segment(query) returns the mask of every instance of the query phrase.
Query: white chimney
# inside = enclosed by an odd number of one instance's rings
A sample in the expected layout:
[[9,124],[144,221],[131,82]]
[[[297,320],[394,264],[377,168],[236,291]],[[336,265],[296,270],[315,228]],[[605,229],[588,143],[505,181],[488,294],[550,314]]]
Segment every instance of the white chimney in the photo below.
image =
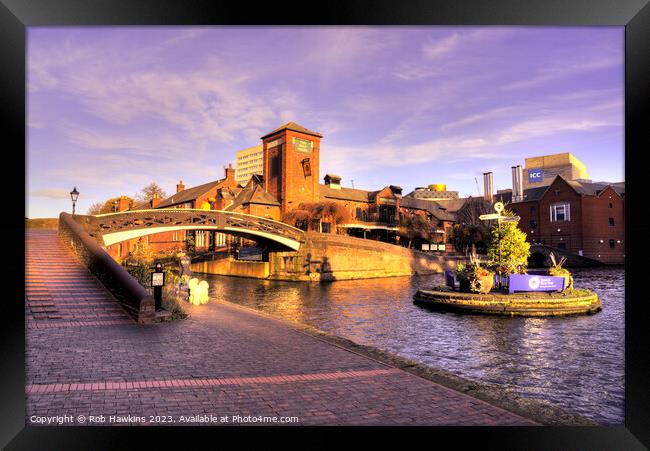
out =
[[484,178],[484,197],[487,201],[492,202],[493,198],[493,174],[492,172],[488,172],[483,174]]
[[521,165],[517,165],[516,169],[517,173],[517,189],[518,201],[523,201],[524,199],[523,184],[523,172],[522,167]]
[[518,167],[514,166],[511,168],[512,172],[512,202],[517,202],[518,200],[519,193],[518,192],[518,187],[519,187],[517,179],[517,168]]

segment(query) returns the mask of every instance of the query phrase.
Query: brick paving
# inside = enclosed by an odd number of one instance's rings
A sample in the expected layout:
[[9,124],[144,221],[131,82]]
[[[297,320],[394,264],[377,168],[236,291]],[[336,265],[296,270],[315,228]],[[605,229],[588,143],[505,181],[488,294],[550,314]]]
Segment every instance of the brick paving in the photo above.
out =
[[191,317],[184,320],[144,326],[133,322],[110,295],[58,240],[55,231],[29,230],[27,234],[27,273],[26,421],[30,425],[32,416],[72,415],[75,419],[82,415],[86,418],[103,415],[107,420],[101,424],[178,424],[182,416],[189,417],[189,424],[216,424],[205,421],[206,415],[215,418],[234,416],[297,417],[300,425],[535,425],[531,421],[472,397],[309,336],[285,323],[262,316],[230,304],[213,302],[200,306],[185,306]]

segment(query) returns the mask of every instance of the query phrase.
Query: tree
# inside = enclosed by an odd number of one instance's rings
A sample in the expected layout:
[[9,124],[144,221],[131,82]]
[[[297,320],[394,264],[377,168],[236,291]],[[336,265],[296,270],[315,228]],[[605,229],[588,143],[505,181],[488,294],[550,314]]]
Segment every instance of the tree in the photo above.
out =
[[483,226],[487,229],[486,222],[480,219],[480,215],[494,213],[493,208],[491,203],[483,198],[478,198],[468,197],[464,204],[456,213],[456,220],[458,224],[469,226]]
[[478,253],[483,254],[487,252],[488,243],[490,238],[490,231],[485,224],[469,225],[455,224],[451,230],[450,239],[456,249],[461,250],[467,254],[471,251],[472,247]]
[[351,221],[351,215],[347,208],[340,204],[332,201],[325,201],[327,202],[300,203],[297,209],[292,210],[285,213],[282,218],[283,222],[287,223],[296,227],[304,226],[306,224],[313,230],[319,230],[321,221],[328,219],[333,222],[332,230],[336,230],[336,224],[345,223]]
[[[493,226],[491,233],[488,249],[488,258],[497,263],[501,263],[497,270],[498,273],[504,274],[520,270],[526,267],[530,253],[530,245],[526,240],[526,234],[518,228],[517,223],[512,222],[502,223],[500,227],[500,234],[498,225]],[[514,215],[511,211],[503,210],[502,216],[512,217]],[[499,252],[501,257],[499,260]]]
[[282,218],[282,221],[288,224],[301,229],[306,230],[308,222],[310,219],[310,212],[303,209],[299,208],[285,212]]
[[475,198],[469,197],[462,206],[456,213],[456,223],[453,228],[450,238],[456,249],[461,249],[466,253],[472,249],[480,253],[486,252],[490,234],[490,230],[487,223],[480,219],[480,215],[493,213],[492,204],[483,198]]
[[414,240],[419,239],[429,241],[432,233],[434,232],[435,228],[433,224],[425,218],[419,215],[415,215],[413,216],[401,216],[398,228],[398,234],[402,237],[408,239],[408,248],[411,248]]
[[[116,212],[116,206],[120,199],[120,196],[108,199],[104,202],[96,202],[92,204],[87,210],[87,214],[94,215],[112,213]],[[130,206],[132,206],[134,202],[134,198],[127,197]]]
[[159,198],[162,199],[166,198],[167,196],[164,190],[155,182],[151,182],[151,183],[144,187],[140,192],[135,195],[135,198],[140,202],[145,202],[149,201],[154,198],[154,195],[158,195]]
[[96,215],[101,214],[101,211],[103,207],[104,203],[100,202],[96,202],[92,204],[88,207],[87,214],[90,215]]

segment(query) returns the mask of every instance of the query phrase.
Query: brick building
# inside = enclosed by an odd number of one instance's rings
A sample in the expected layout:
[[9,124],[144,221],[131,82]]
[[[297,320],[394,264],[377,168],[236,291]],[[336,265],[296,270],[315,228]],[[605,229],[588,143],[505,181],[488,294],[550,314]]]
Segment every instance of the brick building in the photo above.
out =
[[[348,224],[336,224],[332,218],[322,217],[319,223],[319,230],[326,233],[346,233],[353,236],[398,243],[397,231],[400,217],[419,215],[434,223],[436,228],[432,242],[442,245],[434,250],[451,250],[443,246],[454,221],[454,212],[437,199],[452,201],[462,206],[462,199],[458,199],[456,192],[439,193],[435,200],[402,195],[402,187],[389,185],[375,191],[370,191],[344,187],[340,185],[341,177],[331,174],[325,174],[324,183],[319,183],[320,142],[322,135],[293,122],[289,122],[262,137],[262,174],[252,173],[245,183],[237,180],[235,169],[230,165],[225,170],[225,178],[186,189],[180,180],[175,194],[163,200],[155,198],[151,202],[134,206],[124,205],[119,211],[155,208],[179,208],[210,209],[232,211],[264,217],[280,221],[285,213],[296,209],[304,203],[335,202],[347,209],[352,219]],[[232,238],[215,232],[201,231],[176,231],[156,234],[109,246],[109,252],[115,257],[125,258],[140,243],[146,244],[154,251],[177,249],[185,249],[189,238],[193,238],[196,247],[210,249],[224,244]],[[246,150],[255,153],[259,147],[254,147]]]
[[556,175],[553,181],[548,185],[523,190],[523,201],[512,202],[512,192],[504,192],[497,194],[497,199],[509,204],[507,207],[520,216],[519,226],[527,235],[528,242],[550,246],[610,264],[623,264],[625,257],[625,194],[624,183],[597,183],[574,180],[566,180],[562,175]]
[[[151,201],[132,205],[123,200],[125,196],[121,197],[118,206],[117,211],[137,210],[166,208],[212,209],[217,195],[218,190],[238,187],[235,177],[235,171],[230,164],[225,170],[225,178],[186,189],[181,179],[176,186],[176,192],[165,199],[154,197]],[[227,238],[224,234],[204,231],[186,231],[180,230],[176,231],[153,234],[136,239],[114,244],[108,247],[109,254],[115,258],[125,258],[136,249],[137,244],[144,244],[154,251],[182,250],[187,248],[188,239],[191,238],[196,248],[207,248],[225,245]]]

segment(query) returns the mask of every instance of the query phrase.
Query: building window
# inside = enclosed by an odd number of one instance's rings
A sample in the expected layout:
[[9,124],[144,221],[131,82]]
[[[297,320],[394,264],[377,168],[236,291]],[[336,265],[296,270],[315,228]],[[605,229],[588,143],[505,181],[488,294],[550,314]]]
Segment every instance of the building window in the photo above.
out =
[[356,218],[357,220],[361,220],[362,218],[362,210],[359,206],[357,209],[356,207]]
[[558,249],[564,249],[562,250],[566,249],[566,243],[562,242],[558,243],[557,244]]
[[331,227],[329,226],[331,226],[329,222],[322,222],[321,226],[322,228],[322,233],[330,233]]
[[532,215],[536,214],[536,206],[531,206],[530,209],[530,214]]
[[559,204],[554,204],[550,206],[550,221],[555,222],[570,221],[570,203],[557,203]]
[[535,229],[537,227],[537,223],[536,220],[531,220],[530,223],[531,228]]
[[612,217],[610,217],[608,218],[609,224],[610,227],[614,227],[615,225],[614,218]]
[[611,239],[609,241],[609,247],[611,248],[615,248],[615,240]]
[[610,201],[609,206],[610,209],[613,208],[613,202],[612,204]]

